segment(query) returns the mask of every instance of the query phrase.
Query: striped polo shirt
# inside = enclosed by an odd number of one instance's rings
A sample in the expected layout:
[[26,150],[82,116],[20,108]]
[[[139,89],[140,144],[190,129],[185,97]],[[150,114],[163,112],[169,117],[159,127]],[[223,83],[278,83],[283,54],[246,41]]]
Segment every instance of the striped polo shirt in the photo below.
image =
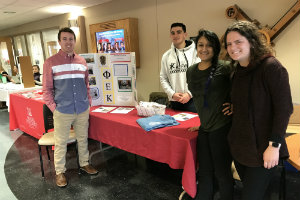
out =
[[85,59],[75,53],[71,56],[61,50],[58,53],[51,57],[46,60],[43,67],[43,98],[48,107],[53,111],[56,109],[61,113],[70,114],[78,114],[84,112],[89,107],[91,100],[89,93],[88,76],[88,70]]

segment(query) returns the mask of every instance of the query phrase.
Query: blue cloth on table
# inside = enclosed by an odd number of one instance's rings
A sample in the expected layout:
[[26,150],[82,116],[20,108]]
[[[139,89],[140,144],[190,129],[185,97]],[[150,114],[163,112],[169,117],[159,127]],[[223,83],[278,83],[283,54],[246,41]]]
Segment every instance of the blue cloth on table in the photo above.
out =
[[172,116],[168,115],[154,115],[150,117],[137,119],[137,122],[144,130],[149,131],[153,130],[154,129],[171,126],[179,125],[180,123],[177,122]]

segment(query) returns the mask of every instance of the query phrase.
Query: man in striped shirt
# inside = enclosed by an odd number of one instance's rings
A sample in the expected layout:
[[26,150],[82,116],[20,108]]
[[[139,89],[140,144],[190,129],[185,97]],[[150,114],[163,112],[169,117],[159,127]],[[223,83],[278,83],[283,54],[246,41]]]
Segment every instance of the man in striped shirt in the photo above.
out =
[[59,52],[46,60],[43,67],[43,98],[46,104],[53,112],[55,137],[54,163],[56,174],[56,183],[58,187],[63,187],[67,185],[67,181],[64,175],[66,170],[65,166],[66,160],[67,143],[71,126],[73,126],[76,136],[78,144],[79,159],[80,169],[89,174],[96,174],[99,172],[89,164],[88,140],[89,113],[91,98],[89,94],[88,75],[88,69],[85,59],[74,53],[74,49],[76,41],[76,37],[73,31],[69,28],[63,28],[59,30],[58,37],[58,41],[61,47]]

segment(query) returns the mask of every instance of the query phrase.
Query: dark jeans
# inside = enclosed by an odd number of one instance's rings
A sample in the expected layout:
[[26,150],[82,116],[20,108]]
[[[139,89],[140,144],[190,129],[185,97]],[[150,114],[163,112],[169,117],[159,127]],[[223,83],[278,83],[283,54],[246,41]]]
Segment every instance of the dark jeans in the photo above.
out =
[[219,189],[221,200],[233,200],[233,179],[231,169],[232,159],[229,148],[227,140],[227,135],[230,128],[231,124],[229,124],[221,128],[212,132],[206,132],[200,129],[198,134],[197,143],[197,156],[199,164],[199,170],[197,175],[198,181],[197,190],[197,194],[195,199],[200,200],[212,200],[214,193],[214,179],[215,177]]
[[187,111],[197,113],[197,111],[194,104],[193,99],[192,97],[187,103],[183,104],[179,102],[175,101],[170,101],[171,107],[172,109],[176,110]]
[[248,167],[239,163],[236,161],[234,161],[237,171],[241,179],[243,184],[242,195],[242,200],[263,200],[267,189],[271,179],[275,174],[276,168],[278,167],[274,167],[270,169],[267,169],[262,166],[263,167]]

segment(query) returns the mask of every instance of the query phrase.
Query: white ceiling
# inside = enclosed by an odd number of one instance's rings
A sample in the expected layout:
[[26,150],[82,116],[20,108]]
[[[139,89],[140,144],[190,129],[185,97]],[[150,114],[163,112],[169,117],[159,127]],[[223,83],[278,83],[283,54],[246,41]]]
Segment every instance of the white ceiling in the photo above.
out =
[[[66,7],[62,11],[58,9],[51,9],[54,11],[48,11],[52,8],[58,6],[77,6],[85,8],[111,1],[113,0],[0,0],[0,30],[3,30],[7,28],[13,27],[35,21],[51,17],[57,15],[70,12],[70,10]],[[14,11],[16,13],[10,13]]]

